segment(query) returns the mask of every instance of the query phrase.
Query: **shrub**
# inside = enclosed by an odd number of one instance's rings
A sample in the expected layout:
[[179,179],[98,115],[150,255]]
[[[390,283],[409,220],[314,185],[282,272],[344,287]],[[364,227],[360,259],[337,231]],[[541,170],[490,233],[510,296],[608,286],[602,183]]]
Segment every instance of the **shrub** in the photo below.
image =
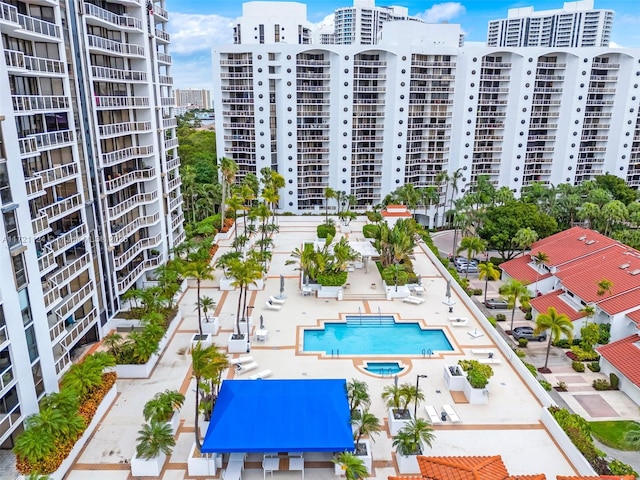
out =
[[505,321],[506,321],[506,315],[501,313],[497,314],[496,315],[496,321],[500,322]]
[[568,339],[564,338],[562,339],[560,339],[555,342],[551,343],[556,347],[566,349],[570,348],[571,345]]
[[597,379],[593,381],[592,385],[595,390],[600,391],[611,390],[611,385],[608,380],[602,379]]
[[556,390],[563,392],[566,392],[568,389],[568,387],[566,383],[562,381],[559,381],[556,386]]
[[552,387],[551,383],[545,380],[539,379],[539,382],[544,389],[545,391],[549,391],[553,388]]
[[527,321],[531,321],[533,317],[532,313],[530,312],[532,311],[527,311],[525,315],[525,318]]
[[333,238],[334,237],[336,233],[336,229],[334,225],[322,224],[321,224],[317,226],[317,234],[318,238],[324,238],[326,239],[330,234]]
[[224,225],[221,231],[223,232],[221,233],[227,233],[232,227],[235,222],[236,221],[232,218],[227,218],[229,217],[225,218]]
[[528,344],[528,339],[524,338],[520,338],[519,337],[518,342],[519,347],[524,348],[526,348]]
[[537,369],[533,364],[527,362],[523,362],[523,363],[525,366],[534,377],[537,377],[538,374]]
[[506,260],[501,257],[490,257],[490,259],[489,261],[495,265],[493,266],[497,266],[505,261]]
[[340,272],[325,272],[321,274],[318,274],[317,280],[320,285],[325,286],[341,286],[345,284],[347,280],[347,272],[338,271]]
[[362,230],[365,238],[378,238],[380,230],[380,228],[378,225],[366,224],[368,225],[364,225]]
[[475,360],[459,360],[459,364],[464,371],[467,372],[467,379],[473,388],[485,388],[489,380],[493,375],[493,370],[490,365],[481,364]]
[[572,364],[572,368],[577,372],[583,372],[585,371],[585,367],[583,363],[578,361],[573,361]]
[[495,328],[497,328],[497,322],[495,318],[493,317],[488,317],[487,319],[491,325]]
[[472,294],[475,295],[482,295],[483,291],[481,288],[476,288],[472,290]]
[[600,337],[598,341],[599,344],[604,345],[609,343],[610,339],[610,330],[611,326],[608,322],[607,324],[599,324],[599,329]]
[[587,365],[587,367],[593,372],[600,372],[600,367],[599,362],[592,362]]
[[585,351],[582,347],[578,346],[572,346],[571,351],[575,356],[575,360],[581,361],[595,361],[599,360],[599,355],[594,351]]
[[610,373],[609,378],[612,390],[618,390],[619,386],[619,377],[614,373]]
[[638,473],[634,471],[631,466],[620,461],[615,459],[609,463],[609,467],[611,471],[611,474],[616,475],[633,475],[638,478]]
[[523,351],[518,349],[514,349],[514,351],[519,359],[522,359],[526,357],[526,353]]

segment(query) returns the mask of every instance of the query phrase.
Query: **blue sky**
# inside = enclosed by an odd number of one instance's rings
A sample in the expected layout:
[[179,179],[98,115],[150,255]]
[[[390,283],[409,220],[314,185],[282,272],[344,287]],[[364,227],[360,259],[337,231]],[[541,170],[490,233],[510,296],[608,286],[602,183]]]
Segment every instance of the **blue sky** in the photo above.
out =
[[[211,51],[212,46],[232,43],[232,29],[234,20],[241,15],[243,2],[239,0],[167,0],[167,9],[170,14],[169,30],[172,34],[171,53],[174,59],[172,71],[175,88],[212,88]],[[459,23],[466,35],[466,42],[485,42],[487,24],[490,19],[506,18],[509,8],[533,6],[536,11],[562,8],[563,0],[468,0],[435,3],[415,0],[377,0],[377,5],[396,5],[408,7],[410,15],[419,16],[430,22],[440,22]],[[607,8],[615,11],[612,39],[614,45],[640,48],[640,11],[637,7],[637,0],[595,0],[595,8]],[[337,8],[353,5],[353,0],[311,0],[301,3],[307,3],[308,20],[313,23],[320,23]]]

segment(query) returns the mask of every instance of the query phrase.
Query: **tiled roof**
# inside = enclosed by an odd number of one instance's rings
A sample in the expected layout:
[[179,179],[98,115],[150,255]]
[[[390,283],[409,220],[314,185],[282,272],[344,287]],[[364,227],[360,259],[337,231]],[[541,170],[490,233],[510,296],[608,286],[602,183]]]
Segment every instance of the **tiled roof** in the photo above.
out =
[[422,476],[435,480],[505,480],[509,475],[500,455],[493,456],[437,457],[432,457],[418,456],[418,463]]
[[629,319],[633,321],[637,324],[638,328],[640,328],[640,309],[638,309],[634,311],[629,313],[626,315]]
[[603,357],[633,383],[640,388],[640,368],[637,367],[640,365],[640,335],[634,334],[612,343],[602,346],[597,349],[601,356]]
[[386,211],[388,210],[383,210],[381,213],[383,217],[404,217],[408,218],[412,216],[411,212],[407,211],[397,212],[399,211],[392,212]]
[[592,230],[579,227],[574,227],[540,240],[531,245],[530,255],[534,256],[540,251],[545,253],[550,258],[546,263],[551,266],[559,266],[565,263],[602,250],[619,243],[618,242]]
[[549,277],[552,274],[546,272],[537,276],[534,268],[530,266],[531,258],[527,255],[517,257],[501,264],[499,267],[510,276],[513,278],[526,283],[536,283],[536,277],[538,281]]
[[572,321],[574,321],[585,316],[583,312],[577,311],[570,305],[561,298],[560,298],[565,292],[561,290],[556,290],[535,298],[531,299],[530,304],[537,311],[541,313],[546,313],[549,307],[554,307],[558,313],[565,314]]

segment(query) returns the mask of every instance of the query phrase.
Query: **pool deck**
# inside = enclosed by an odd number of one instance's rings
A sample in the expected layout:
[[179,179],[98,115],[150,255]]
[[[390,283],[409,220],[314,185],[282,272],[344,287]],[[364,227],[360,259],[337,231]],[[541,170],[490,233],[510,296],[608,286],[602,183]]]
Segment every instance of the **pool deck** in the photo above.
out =
[[[367,381],[372,399],[371,411],[385,422],[385,428],[372,445],[374,464],[371,478],[382,479],[398,474],[390,436],[386,424],[387,410],[381,399],[383,387],[393,384],[393,378],[381,378],[362,369],[364,361],[398,361],[407,366],[398,376],[399,382],[415,384],[418,374],[429,376],[419,380],[425,398],[417,413],[424,418],[424,405],[433,405],[439,413],[443,404],[452,404],[463,422],[458,424],[446,423],[434,426],[435,440],[426,454],[440,456],[500,455],[512,475],[544,473],[549,479],[559,475],[577,475],[577,470],[541,422],[542,404],[510,362],[520,360],[503,355],[486,328],[488,324],[476,317],[469,299],[462,299],[452,288],[453,313],[449,313],[445,300],[446,280],[431,261],[422,243],[415,250],[414,270],[421,275],[425,302],[419,305],[384,299],[380,276],[374,264],[370,264],[368,273],[362,268],[349,273],[350,288],[342,301],[301,295],[299,274],[294,265],[285,265],[293,249],[315,239],[316,226],[324,217],[279,217],[280,232],[274,236],[275,245],[265,290],[250,292],[255,330],[261,314],[268,333],[266,341],[252,341],[251,355],[260,366],[253,373],[268,369],[273,372],[272,378],[352,378]],[[142,407],[155,393],[168,389],[178,389],[186,394],[187,400],[182,410],[176,448],[164,467],[163,479],[197,478],[187,476],[187,458],[193,442],[194,383],[190,375],[190,356],[184,353],[191,337],[197,330],[196,288],[189,288],[179,300],[183,318],[149,379],[140,380],[118,379],[118,397],[67,476],[68,480],[122,480],[131,478],[129,462],[135,451],[137,432],[143,422]],[[317,326],[323,320],[336,320],[343,314],[357,315],[361,311],[394,315],[402,319],[415,319],[430,327],[443,328],[455,350],[430,356],[360,356],[335,358],[302,352],[300,344],[303,326]],[[484,405],[457,403],[446,387],[443,375],[445,365],[456,364],[461,358],[478,358],[471,350],[492,350],[501,363],[492,365],[495,373],[488,385],[489,404]],[[234,291],[220,291],[218,279],[204,284],[201,294],[212,297],[218,304],[216,311],[221,323],[221,330],[214,340],[224,350],[234,326],[238,293]],[[304,477],[310,480],[335,479],[333,465],[325,458],[317,458],[315,462],[308,462]],[[268,296],[280,294],[280,275],[285,275],[286,302],[280,311],[266,310],[265,305]],[[263,473],[260,464],[261,456],[251,454],[242,476],[245,480],[258,480]],[[349,239],[362,239],[363,221],[355,221]],[[453,316],[468,318],[467,324],[460,327],[448,319]],[[230,240],[222,242],[216,257],[230,249]],[[244,378],[251,374],[237,375],[234,369],[229,369],[225,378]],[[277,477],[295,478],[296,473],[278,472]],[[470,331],[477,332],[478,336],[469,335]]]

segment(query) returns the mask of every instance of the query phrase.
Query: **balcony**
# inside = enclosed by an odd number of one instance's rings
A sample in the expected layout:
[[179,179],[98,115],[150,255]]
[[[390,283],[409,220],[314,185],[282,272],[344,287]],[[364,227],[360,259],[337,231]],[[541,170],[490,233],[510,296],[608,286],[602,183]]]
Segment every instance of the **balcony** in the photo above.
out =
[[97,314],[97,310],[94,308],[91,312],[80,320],[73,324],[67,329],[68,333],[61,341],[61,345],[66,348],[70,348],[76,340],[84,335],[87,330],[98,318]]
[[178,146],[178,138],[171,138],[165,140],[164,145],[165,149],[168,150],[174,148]]
[[115,224],[112,228],[112,234],[109,240],[109,244],[114,247],[118,245],[128,238],[132,233],[141,228],[148,227],[157,224],[160,218],[159,213],[155,213],[154,215],[136,218],[128,224]]
[[35,113],[49,113],[58,110],[69,110],[69,99],[65,96],[50,96],[28,95],[12,95],[12,99],[14,111],[28,114]]
[[70,213],[71,211],[79,209],[82,205],[82,199],[81,194],[78,193],[65,198],[60,197],[55,203],[41,209],[39,213],[45,214],[48,218],[50,222],[57,220]]
[[47,194],[44,189],[42,177],[38,175],[37,176],[26,178],[25,180],[27,195],[28,200]]
[[90,297],[94,290],[94,285],[92,280],[89,280],[82,288],[75,292],[73,292],[64,297],[60,306],[54,311],[58,318],[65,319],[69,317],[69,312],[86,302],[88,297]]
[[177,127],[177,119],[175,118],[166,118],[162,120],[162,128],[167,129]]
[[162,234],[160,233],[153,237],[141,239],[119,256],[114,257],[114,262],[116,270],[119,270],[126,266],[130,260],[134,258],[143,250],[149,248],[157,247],[160,243],[162,239]]
[[170,76],[160,75],[159,74],[158,79],[160,84],[167,85],[173,85],[174,81],[173,82],[173,77]]
[[87,234],[86,224],[82,224],[66,232],[58,234],[56,238],[46,244],[45,249],[52,251],[54,256],[57,256],[69,248],[78,244]]
[[168,203],[168,210],[170,211],[174,210],[179,206],[182,204],[183,200],[182,195],[178,195],[177,197],[173,198],[169,198]]
[[147,72],[131,70],[126,70],[95,66],[91,67],[93,79],[103,79],[109,81],[136,82],[147,82]]
[[49,226],[48,220],[46,215],[42,215],[31,220],[33,233],[36,238],[41,236],[47,233],[51,230]]
[[163,53],[158,52],[157,54],[157,58],[158,62],[167,65],[171,65],[172,63],[172,59],[171,55]]
[[117,277],[117,289],[120,294],[125,292],[138,278],[145,270],[145,266],[144,262],[140,262],[133,270],[126,275]]
[[66,130],[62,131],[41,133],[28,136],[19,140],[20,149],[22,156],[34,156],[39,152],[49,150],[54,148],[58,148],[72,144],[74,140],[73,132],[70,130]]
[[86,252],[85,254],[67,264],[61,269],[60,269],[52,276],[48,278],[52,285],[59,288],[67,284],[79,275],[90,263],[90,255]]
[[176,189],[182,184],[181,179],[181,177],[177,176],[168,180],[168,186],[167,190],[168,192],[172,191]]
[[112,53],[118,53],[124,56],[130,56],[143,57],[145,54],[144,47],[139,45],[116,42],[116,41],[93,35],[88,35],[88,41],[89,47],[95,49],[106,50]]
[[171,219],[171,230],[173,231],[184,223],[184,215],[181,211],[181,213]]
[[173,97],[161,97],[161,106],[164,107],[170,107],[175,106],[175,98]]
[[111,109],[132,108],[148,108],[150,104],[149,97],[140,97],[118,96],[95,96],[96,106],[99,108]]
[[153,155],[153,148],[152,144],[147,146],[135,146],[124,148],[124,149],[102,154],[102,162],[104,166],[114,165],[122,162],[140,157],[145,157]]
[[119,190],[134,183],[154,179],[156,175],[156,170],[152,167],[132,171],[111,180],[107,180],[105,183],[107,193],[114,193]]
[[65,372],[67,368],[71,363],[71,359],[69,353],[70,352],[64,352],[59,358],[55,359],[55,364],[56,374],[59,375]]
[[99,125],[99,134],[104,137],[111,137],[134,133],[142,133],[151,131],[151,122],[125,122],[122,123]]
[[[13,369],[10,363],[0,374],[0,394],[5,394],[4,390],[8,387],[14,384],[14,377]],[[7,338],[6,331],[6,326],[1,327],[1,336],[2,340],[1,344],[4,344]]]
[[9,71],[10,70],[17,70],[21,73],[35,73],[35,72],[48,74],[46,75],[60,74],[62,75],[66,73],[63,62],[56,60],[26,55],[20,51],[10,50],[5,50],[5,60]]
[[17,29],[20,25],[18,21],[18,13],[16,7],[2,2],[0,2],[0,23],[5,24],[9,24]]
[[107,209],[111,220],[113,220],[121,216],[125,213],[144,204],[151,203],[157,200],[157,190],[149,193],[143,193],[135,195]]
[[182,243],[186,238],[186,234],[184,230],[185,229],[181,229],[179,233],[174,237],[173,242],[174,245],[178,245]]
[[167,158],[166,163],[166,171],[170,171],[180,166],[180,157],[175,157],[171,158]]
[[165,43],[170,43],[171,41],[171,35],[164,31],[159,29],[155,29],[155,33],[157,40],[159,40]]
[[135,18],[125,15],[118,15],[89,3],[85,3],[84,6],[85,14],[88,20],[94,19],[99,20],[98,24],[104,25],[104,23],[111,24],[106,26],[114,25],[121,28],[133,29],[138,30],[142,30],[142,22]]
[[167,21],[168,21],[169,17],[169,15],[167,11],[156,4],[154,4],[152,8],[153,10],[154,17],[156,17],[162,20]]
[[24,30],[36,34],[57,39],[61,38],[60,28],[56,25],[52,23],[43,21],[29,16],[18,13],[18,21]]

